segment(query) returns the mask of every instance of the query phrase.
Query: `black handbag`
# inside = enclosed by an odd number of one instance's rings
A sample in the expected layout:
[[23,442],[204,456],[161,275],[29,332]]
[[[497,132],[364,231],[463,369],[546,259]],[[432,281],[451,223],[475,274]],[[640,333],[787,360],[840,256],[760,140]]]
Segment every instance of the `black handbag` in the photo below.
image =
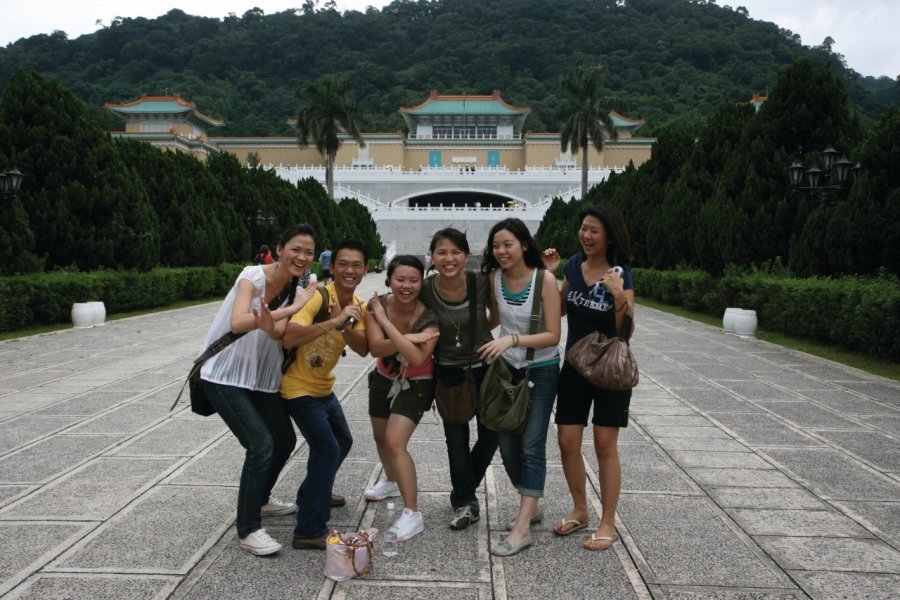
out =
[[[461,381],[457,378],[449,378],[445,375],[447,368],[442,369],[438,364],[435,370],[436,379],[435,392],[435,403],[442,420],[448,424],[466,424],[475,416],[478,399],[478,389],[471,367],[462,367],[463,377]],[[467,297],[469,304],[469,326],[472,330],[471,334],[469,357],[474,353],[475,333],[475,326],[477,315],[476,279],[473,273],[467,270],[466,274],[467,288]],[[433,277],[430,285],[435,286]],[[432,288],[436,297],[436,290]]]
[[[523,377],[516,382],[503,357],[499,357],[490,364],[486,372],[480,388],[479,418],[482,424],[492,431],[522,433],[526,424],[532,401],[530,391],[528,372],[536,349],[528,348],[526,352],[527,366]],[[539,268],[536,278],[532,311],[530,316],[529,335],[536,334],[541,303],[543,282],[543,270]]]
[[[200,372],[203,365],[207,360],[247,333],[248,332],[236,333],[229,331],[213,342],[194,362],[184,383],[170,409],[173,410],[180,400],[186,386],[188,386],[192,412],[202,416],[211,416],[217,412],[206,394],[201,382]],[[269,310],[274,310],[281,306],[287,298],[287,304],[293,303],[299,278],[293,278],[281,292],[268,303]]]

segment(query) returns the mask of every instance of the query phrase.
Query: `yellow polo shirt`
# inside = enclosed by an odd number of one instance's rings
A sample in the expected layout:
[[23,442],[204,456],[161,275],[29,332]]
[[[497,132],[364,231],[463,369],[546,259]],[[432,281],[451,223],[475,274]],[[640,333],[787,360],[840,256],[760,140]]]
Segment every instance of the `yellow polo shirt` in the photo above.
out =
[[[343,335],[338,330],[330,330],[298,348],[296,360],[282,376],[280,393],[283,398],[291,399],[303,396],[324,397],[330,394],[333,388],[335,377],[332,371],[346,345]],[[291,318],[291,322],[306,326],[311,325],[315,316],[320,310],[323,300],[321,294],[317,293]],[[338,297],[333,283],[326,286],[330,299]],[[362,319],[353,325],[353,330],[365,330],[365,319]],[[365,301],[354,294],[353,302],[361,305],[365,312]]]

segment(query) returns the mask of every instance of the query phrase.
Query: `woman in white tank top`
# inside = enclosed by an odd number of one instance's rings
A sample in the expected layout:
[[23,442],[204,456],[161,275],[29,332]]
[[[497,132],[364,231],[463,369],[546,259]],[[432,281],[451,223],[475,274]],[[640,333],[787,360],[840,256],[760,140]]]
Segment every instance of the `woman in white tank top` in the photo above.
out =
[[229,331],[246,334],[206,361],[201,370],[202,384],[210,402],[246,451],[239,487],[236,524],[241,547],[257,556],[278,552],[282,547],[261,527],[261,515],[295,513],[296,504],[281,502],[270,497],[271,491],[297,441],[284,403],[279,394],[282,358],[281,339],[288,320],[316,293],[314,284],[285,300],[280,307],[269,310],[268,304],[289,286],[296,286],[298,279],[312,262],[315,245],[314,230],[306,224],[287,229],[276,249],[279,259],[271,264],[246,267],[239,275],[214,320],[201,351]]
[[[542,269],[541,252],[522,220],[511,218],[499,222],[491,229],[483,257],[482,271],[489,274],[492,319],[498,320],[501,327],[499,337],[481,346],[479,353],[484,361],[505,360],[515,379],[528,375],[532,402],[522,434],[498,432],[499,447],[507,475],[520,494],[520,504],[517,517],[509,524],[510,535],[491,550],[494,555],[505,556],[516,554],[532,544],[530,525],[543,519],[539,501],[543,495],[546,473],[546,439],[550,416],[556,395],[560,356],[558,346],[560,338],[560,300],[555,275]],[[534,301],[540,304],[537,333],[529,334],[530,317]],[[535,283],[538,276],[543,277],[541,298],[535,298]],[[535,348],[534,359],[529,363],[526,359],[527,348]]]

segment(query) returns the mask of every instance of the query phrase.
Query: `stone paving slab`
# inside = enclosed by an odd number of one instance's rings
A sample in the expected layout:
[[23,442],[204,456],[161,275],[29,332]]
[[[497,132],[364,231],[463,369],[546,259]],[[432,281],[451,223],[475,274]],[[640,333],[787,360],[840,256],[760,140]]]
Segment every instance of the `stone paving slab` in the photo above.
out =
[[726,512],[750,535],[771,535],[821,537],[872,537],[872,534],[846,516],[832,511],[815,511],[807,509],[744,509],[727,509]]
[[620,502],[619,514],[652,571],[652,575],[645,574],[645,579],[655,584],[686,584],[720,586],[792,587],[789,581],[770,559],[755,551],[747,540],[726,524],[703,498],[679,497],[665,497],[629,495]]
[[0,455],[64,429],[78,422],[78,418],[69,416],[63,417],[39,417],[21,416],[0,423]]
[[768,488],[724,487],[706,486],[704,489],[719,506],[727,508],[745,508],[799,510],[825,510],[828,505],[806,490],[798,488]]
[[877,471],[867,468],[858,461],[837,450],[831,449],[767,449],[766,454],[787,470],[806,483],[806,487],[824,498],[844,499],[893,500],[900,498],[900,483],[892,481]]
[[44,599],[49,598],[90,598],[94,600],[150,600],[167,597],[176,587],[179,582],[179,578],[158,576],[130,577],[109,575],[105,576],[84,574],[74,575],[47,573],[33,578],[7,597],[11,600]]
[[208,549],[232,522],[237,490],[223,490],[219,488],[157,486],[95,531],[50,565],[50,570],[65,571],[128,573],[185,573],[192,567],[203,551]]
[[900,574],[900,552],[880,540],[824,537],[780,537],[756,536],[755,540],[784,568],[788,570],[843,571],[865,573],[883,573]]
[[20,451],[8,454],[0,460],[0,481],[15,483],[46,483],[57,475],[67,472],[84,461],[112,446],[124,438],[118,435],[58,435],[40,441]]
[[850,598],[864,598],[868,600],[892,600],[898,597],[897,591],[900,587],[900,575],[893,574],[857,573],[848,573],[824,571],[796,571],[792,570],[788,573],[796,580],[811,597],[826,600],[834,600]]
[[792,592],[781,590],[767,590],[758,588],[732,589],[682,586],[678,587],[668,586],[661,586],[666,598],[670,600],[792,600],[807,599],[806,595],[799,591]]
[[[234,531],[234,501],[244,451],[217,417],[201,418],[189,412],[185,401],[172,413],[169,408],[219,304],[213,303],[110,322],[103,328],[64,331],[0,343],[0,407],[0,531],[7,543],[0,553],[0,595],[19,598],[408,598],[691,598],[786,600],[790,598],[893,597],[900,575],[900,384],[763,342],[726,337],[717,329],[639,306],[633,347],[642,371],[641,385],[633,392],[631,426],[620,431],[623,488],[617,522],[620,538],[608,552],[587,553],[579,545],[590,529],[570,537],[554,536],[551,523],[572,510],[552,422],[547,441],[548,470],[544,522],[534,527],[535,545],[518,555],[501,559],[489,555],[519,504],[497,454],[479,491],[483,519],[465,532],[451,532],[444,430],[435,415],[426,415],[409,445],[419,471],[419,504],[426,517],[426,532],[402,546],[398,558],[377,556],[374,571],[366,578],[337,584],[323,579],[324,554],[289,549],[294,515],[266,518],[265,527],[287,547],[275,556],[260,559],[240,550]],[[350,355],[340,363],[336,388],[354,435],[354,449],[336,477],[335,491],[347,496],[348,505],[332,511],[331,528],[386,527],[385,502],[367,503],[361,494],[381,473],[369,424],[365,378],[373,359]],[[305,474],[307,449],[298,435],[298,446],[274,491],[289,500]],[[582,452],[588,468],[588,497],[593,525],[601,508],[591,427],[586,428]],[[383,277],[372,275],[360,287],[363,296],[383,287]]]
[[788,426],[784,421],[773,415],[766,414],[716,413],[710,417],[725,427],[748,446],[757,447],[773,446],[786,447],[823,446],[822,442],[803,432],[797,428]]
[[5,522],[0,522],[0,535],[7,543],[0,545],[0,594],[6,592],[48,562],[61,550],[70,545],[96,525],[92,523]]
[[5,520],[17,519],[100,520],[108,518],[137,496],[140,492],[156,483],[176,463],[172,458],[128,459],[100,458],[95,461],[77,469],[64,478],[53,482],[30,496],[0,510],[0,519]]

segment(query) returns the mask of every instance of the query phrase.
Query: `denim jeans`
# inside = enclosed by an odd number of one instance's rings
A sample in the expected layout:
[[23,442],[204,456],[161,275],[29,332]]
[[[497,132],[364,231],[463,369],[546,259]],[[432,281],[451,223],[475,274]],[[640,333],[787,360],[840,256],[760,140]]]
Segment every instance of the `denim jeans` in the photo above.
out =
[[301,396],[288,401],[288,410],[306,441],[309,448],[306,477],[297,490],[296,500],[298,508],[294,538],[307,538],[319,536],[328,531],[327,525],[331,512],[331,496],[336,473],[352,447],[352,435],[336,395],[332,393],[325,397]]
[[238,536],[243,538],[261,528],[261,506],[266,503],[280,473],[294,449],[296,442],[296,437],[287,412],[284,400],[276,393],[256,392],[244,388],[212,383],[202,380],[203,388],[213,406],[246,451],[239,487],[236,522]]
[[[447,448],[452,489],[450,500],[454,509],[467,505],[474,511],[481,511],[475,490],[480,485],[498,447],[497,434],[483,426],[476,416],[477,432],[478,439],[470,450],[470,424],[444,424],[444,429]],[[485,366],[473,370],[476,382],[479,387],[486,371]]]
[[546,442],[549,422],[557,391],[559,372],[558,364],[530,369],[529,379],[534,385],[530,389],[532,403],[527,417],[524,431],[520,434],[509,432],[498,432],[499,446],[505,469],[510,480],[522,496],[542,497],[546,478]]

